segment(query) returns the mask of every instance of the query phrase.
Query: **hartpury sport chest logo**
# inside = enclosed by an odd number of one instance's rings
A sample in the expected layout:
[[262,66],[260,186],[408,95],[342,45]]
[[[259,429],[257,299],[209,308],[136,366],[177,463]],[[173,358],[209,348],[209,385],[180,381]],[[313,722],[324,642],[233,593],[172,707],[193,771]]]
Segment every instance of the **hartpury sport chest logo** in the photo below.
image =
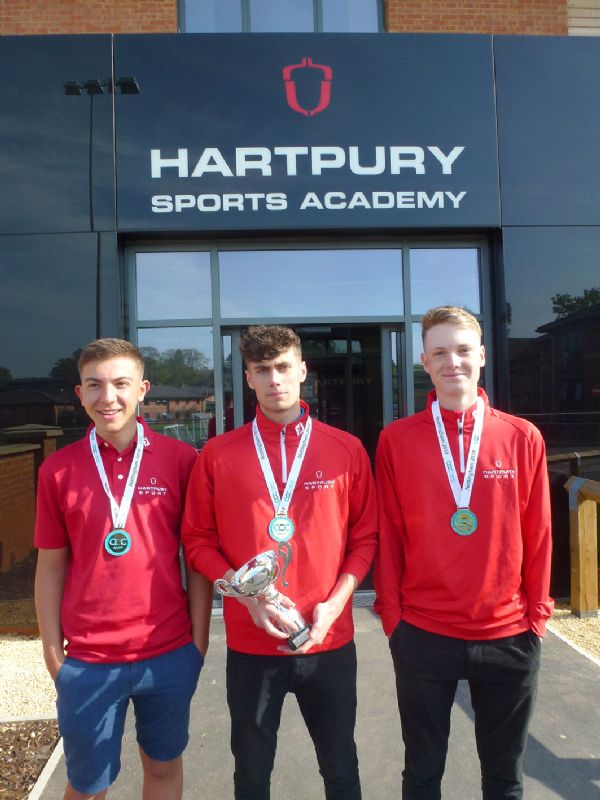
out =
[[[287,102],[291,109],[303,115],[312,117],[326,109],[329,105],[331,97],[332,69],[328,66],[314,63],[311,57],[304,57],[300,63],[284,67],[283,74]],[[303,108],[298,100],[296,82],[292,74],[301,70],[316,70],[321,72],[320,90],[318,102],[316,106],[310,109]]]

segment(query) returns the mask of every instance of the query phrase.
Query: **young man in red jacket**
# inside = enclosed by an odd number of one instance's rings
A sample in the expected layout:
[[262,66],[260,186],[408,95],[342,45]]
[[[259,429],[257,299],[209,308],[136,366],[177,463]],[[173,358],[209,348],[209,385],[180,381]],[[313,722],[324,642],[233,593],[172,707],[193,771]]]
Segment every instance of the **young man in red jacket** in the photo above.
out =
[[121,743],[128,704],[133,701],[143,774],[143,797],[149,800],[179,800],[182,796],[182,753],[187,744],[190,704],[206,652],[213,587],[200,575],[188,574],[187,594],[182,585],[180,561],[180,529],[186,487],[197,454],[193,447],[153,432],[135,413],[149,388],[140,351],[128,341],[110,338],[93,341],[82,350],[79,360],[80,383],[75,390],[91,421],[86,437],[49,455],[39,471],[35,542],[39,550],[36,577],[36,608],[47,668],[56,685],[59,728],[63,738],[68,780],[64,800],[102,799],[119,772]]
[[300,399],[300,388],[307,375],[297,335],[287,327],[259,325],[243,331],[240,347],[246,366],[246,380],[258,399],[254,422],[206,442],[191,476],[182,532],[186,555],[191,567],[212,580],[230,580],[235,571],[256,555],[272,549],[280,551],[286,564],[283,593],[310,626],[310,636],[296,651],[286,643],[293,630],[288,618],[264,597],[224,598],[224,615],[227,638],[227,695],[231,718],[231,746],[235,761],[235,800],[268,800],[282,703],[288,691],[295,694],[313,742],[329,800],[358,800],[361,796],[354,732],[356,709],[356,655],[353,639],[352,594],[369,569],[376,547],[376,513],[375,494],[368,457],[358,438],[310,418],[308,405]]
[[522,762],[536,691],[541,642],[553,605],[549,595],[551,552],[550,505],[544,442],[538,430],[528,422],[493,409],[477,383],[485,358],[479,323],[469,312],[452,306],[431,309],[423,318],[423,365],[434,385],[425,411],[393,423],[382,432],[375,465],[380,514],[380,546],[375,569],[376,607],[389,640],[395,671],[405,753],[403,800],[440,800],[452,710],[458,679],[469,681],[485,799],[522,798]]

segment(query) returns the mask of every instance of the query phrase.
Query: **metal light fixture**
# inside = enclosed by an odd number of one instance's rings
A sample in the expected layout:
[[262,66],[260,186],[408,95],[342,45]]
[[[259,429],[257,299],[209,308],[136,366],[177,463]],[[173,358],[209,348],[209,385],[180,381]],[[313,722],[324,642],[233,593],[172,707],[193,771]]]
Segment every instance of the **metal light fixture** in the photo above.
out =
[[95,78],[96,79],[89,79],[85,82],[84,87],[87,91],[87,95],[96,95],[105,93],[105,89],[108,84],[104,82],[99,79]]
[[137,81],[135,77],[131,76],[121,77],[115,82],[115,85],[120,87],[121,91],[121,94],[139,94],[141,90]]
[[81,95],[82,93],[83,87],[78,81],[74,81],[70,80],[72,81],[67,81],[64,85],[66,95]]
[[115,81],[114,86],[111,80],[103,81],[97,78],[86,80],[83,84],[77,81],[71,80],[64,82],[65,95],[80,96],[85,92],[89,95],[97,95],[114,92],[114,87],[119,87],[121,94],[133,95],[141,92],[137,79],[133,76],[124,76]]

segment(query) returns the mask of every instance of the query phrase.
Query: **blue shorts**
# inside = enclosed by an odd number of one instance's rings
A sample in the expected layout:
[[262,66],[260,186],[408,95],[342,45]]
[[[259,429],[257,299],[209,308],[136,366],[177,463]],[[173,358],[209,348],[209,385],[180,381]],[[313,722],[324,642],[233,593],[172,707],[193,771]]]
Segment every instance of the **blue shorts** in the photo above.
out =
[[195,691],[204,659],[194,644],[189,644],[157,657],[132,663],[100,664],[67,658],[58,673],[56,681],[58,722],[63,741],[68,779],[74,789],[85,794],[95,794],[112,785],[120,770],[121,743],[129,699],[133,701],[138,743],[146,755],[155,760],[168,761],[180,756],[187,745],[191,699]]

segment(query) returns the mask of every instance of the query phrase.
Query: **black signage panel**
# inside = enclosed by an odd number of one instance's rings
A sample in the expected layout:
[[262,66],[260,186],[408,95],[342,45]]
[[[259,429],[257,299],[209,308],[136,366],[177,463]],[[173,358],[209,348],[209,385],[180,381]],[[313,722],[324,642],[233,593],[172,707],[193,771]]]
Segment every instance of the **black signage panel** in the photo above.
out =
[[511,37],[494,38],[498,112],[498,129],[502,194],[503,225],[596,225],[600,223],[600,51],[600,39],[596,37]]
[[136,78],[139,94],[116,94],[118,226],[121,231],[180,230],[248,230],[346,228],[498,227],[499,199],[491,36],[391,35],[196,35],[118,36],[115,40],[115,75]]
[[110,35],[62,36],[0,37],[0,144],[2,156],[0,160],[0,233],[12,234],[114,230],[116,224],[115,211],[112,81],[112,41]]

